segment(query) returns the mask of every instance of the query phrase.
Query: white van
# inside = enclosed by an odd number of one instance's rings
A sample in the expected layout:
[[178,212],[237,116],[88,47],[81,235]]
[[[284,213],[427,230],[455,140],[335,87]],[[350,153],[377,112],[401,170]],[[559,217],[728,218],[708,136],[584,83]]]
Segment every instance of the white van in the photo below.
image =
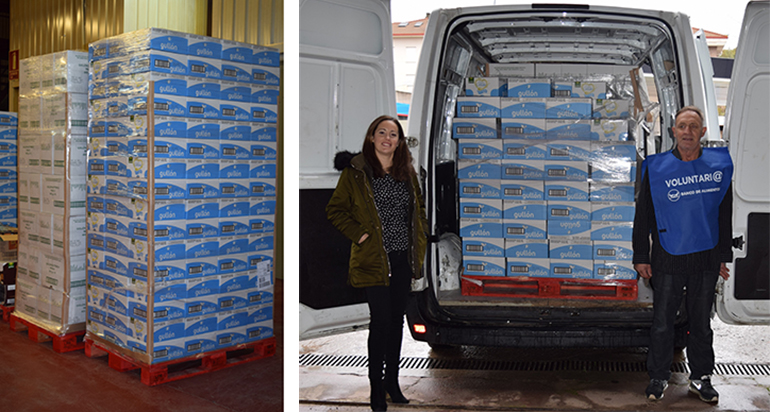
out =
[[[687,16],[680,13],[582,5],[511,5],[437,10],[430,14],[410,108],[408,134],[423,185],[431,230],[424,281],[416,285],[406,313],[413,338],[434,345],[538,346],[647,346],[652,315],[651,289],[645,281],[628,274],[630,262],[606,261],[607,255],[592,256],[590,269],[580,267],[586,262],[550,258],[558,247],[567,246],[567,258],[596,252],[596,242],[577,234],[579,224],[572,222],[561,232],[545,223],[509,221],[507,217],[558,215],[576,205],[554,208],[549,200],[516,198],[529,191],[558,196],[568,192],[600,193],[602,187],[633,195],[637,163],[647,155],[671,149],[674,142],[668,131],[680,106],[693,105],[704,108],[709,128],[704,144],[729,145],[734,162],[734,230],[735,256],[729,281],[719,284],[716,308],[720,318],[729,323],[770,323],[770,274],[768,267],[770,199],[769,124],[770,75],[768,2],[753,1],[747,8],[730,91],[723,141],[719,134],[707,49],[695,41]],[[300,338],[306,338],[353,329],[368,324],[368,313],[362,293],[346,285],[349,244],[325,219],[324,209],[339,176],[332,168],[333,155],[340,150],[359,151],[367,123],[380,113],[395,114],[388,4],[376,1],[308,0],[300,3],[300,244]],[[488,185],[503,198],[510,182],[535,184],[510,187],[511,199],[489,201],[481,196]],[[528,261],[505,254],[517,247],[529,248],[523,256],[539,253]],[[686,319],[678,320],[677,346],[685,346]],[[518,277],[524,272],[542,265],[545,277]],[[499,178],[479,181],[489,163]],[[505,208],[529,207],[525,215],[507,215]],[[648,90],[643,79],[645,71],[653,74],[654,88]],[[548,180],[550,174],[576,177],[569,182]],[[611,244],[602,250],[620,253],[626,244]],[[602,123],[614,123],[623,133],[609,133]],[[554,160],[575,154],[567,168]],[[506,174],[533,177],[528,180],[506,180]],[[631,227],[603,222],[597,226],[618,226],[617,234]],[[486,219],[501,212],[503,220]],[[473,233],[472,225],[487,225]],[[480,195],[468,201],[467,193]],[[479,232],[488,238],[474,239]]]

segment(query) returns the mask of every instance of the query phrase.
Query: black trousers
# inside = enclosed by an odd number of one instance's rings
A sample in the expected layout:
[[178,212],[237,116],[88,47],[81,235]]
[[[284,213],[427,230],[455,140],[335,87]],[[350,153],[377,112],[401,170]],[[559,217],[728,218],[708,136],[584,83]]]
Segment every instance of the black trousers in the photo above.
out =
[[[672,274],[656,271],[651,279],[653,290],[653,323],[650,333],[650,343],[647,362],[648,372],[651,379],[669,380],[671,376],[670,370],[673,359],[673,351],[675,336],[675,322],[677,313],[683,299],[686,299],[686,308],[689,325],[689,333],[687,339],[687,358],[691,370],[690,379],[699,379],[704,375],[712,375],[715,359],[713,347],[713,333],[710,323],[710,312],[713,305],[715,288],[719,275],[715,270],[696,274]],[[686,297],[683,292],[686,286]]]
[[383,379],[383,364],[385,364],[386,375],[393,378],[397,377],[399,364],[403,331],[403,319],[407,301],[411,287],[412,271],[408,262],[408,251],[395,251],[388,254],[391,268],[390,286],[375,286],[365,288],[370,314],[370,321],[368,341],[369,379],[376,382]]

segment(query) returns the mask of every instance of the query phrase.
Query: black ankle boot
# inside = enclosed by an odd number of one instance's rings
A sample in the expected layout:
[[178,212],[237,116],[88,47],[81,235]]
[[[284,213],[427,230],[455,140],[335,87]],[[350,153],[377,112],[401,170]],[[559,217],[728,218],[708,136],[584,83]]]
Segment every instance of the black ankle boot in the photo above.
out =
[[390,397],[393,403],[402,404],[408,404],[409,400],[402,394],[398,381],[397,373],[395,376],[386,374],[384,382],[384,386],[385,390]]
[[387,411],[386,394],[385,389],[383,385],[382,380],[370,380],[370,404],[372,411]]

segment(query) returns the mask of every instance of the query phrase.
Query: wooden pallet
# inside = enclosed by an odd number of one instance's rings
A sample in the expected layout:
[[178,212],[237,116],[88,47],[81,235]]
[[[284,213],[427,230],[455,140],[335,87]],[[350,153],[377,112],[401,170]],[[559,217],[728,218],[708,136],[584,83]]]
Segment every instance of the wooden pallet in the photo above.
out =
[[5,323],[10,321],[11,312],[12,313],[15,307],[13,306],[0,306],[0,308],[2,311],[2,319]]
[[19,317],[11,313],[9,319],[10,329],[15,332],[21,332],[26,330],[30,340],[39,343],[51,341],[53,345],[53,350],[58,353],[64,353],[84,349],[84,343],[83,339],[86,331],[81,331],[60,335],[43,328]]
[[461,289],[462,294],[468,296],[484,296],[522,298],[548,298],[602,300],[636,300],[638,295],[637,280],[565,279],[561,278],[509,277],[476,276],[466,275],[462,276]]
[[192,377],[268,357],[274,355],[276,350],[276,337],[272,337],[258,341],[239,345],[230,348],[213,351],[189,357],[148,365],[119,353],[106,345],[91,339],[85,339],[85,352],[88,357],[108,356],[108,363],[111,368],[120,372],[141,369],[141,382],[148,386],[154,386],[168,382]]

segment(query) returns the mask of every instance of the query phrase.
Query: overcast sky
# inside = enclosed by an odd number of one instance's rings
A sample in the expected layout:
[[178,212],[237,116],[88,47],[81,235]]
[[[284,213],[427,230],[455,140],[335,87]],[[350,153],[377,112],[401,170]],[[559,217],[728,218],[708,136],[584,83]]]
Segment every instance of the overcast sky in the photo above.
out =
[[[571,3],[626,7],[682,12],[690,16],[691,26],[700,28],[729,36],[726,48],[736,48],[744,12],[748,0],[738,0],[723,2],[719,2],[708,0],[646,0],[642,1],[614,0],[555,0],[550,3]],[[533,3],[513,0],[391,0],[392,22],[400,22],[420,19],[435,9],[500,4]],[[534,2],[543,3],[550,2],[541,0]]]

